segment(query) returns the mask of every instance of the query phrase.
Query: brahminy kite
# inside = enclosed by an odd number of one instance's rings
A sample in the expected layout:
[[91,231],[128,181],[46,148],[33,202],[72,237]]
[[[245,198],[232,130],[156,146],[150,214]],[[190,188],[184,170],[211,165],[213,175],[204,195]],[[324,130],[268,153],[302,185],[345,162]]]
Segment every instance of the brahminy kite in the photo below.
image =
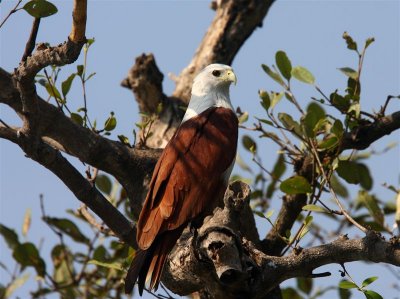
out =
[[190,223],[201,220],[206,216],[212,213],[213,209],[222,201],[234,163],[236,154],[238,134],[238,120],[231,103],[229,93],[229,87],[232,82],[236,84],[236,75],[231,67],[223,64],[211,64],[202,70],[194,79],[191,93],[191,98],[186,112],[180,125],[162,153],[155,167],[146,198],[137,225],[137,242],[140,249],[136,253],[125,280],[125,293],[131,293],[137,279],[140,296],[148,280],[150,290],[157,289],[164,265],[170,252],[173,248],[184,229]]

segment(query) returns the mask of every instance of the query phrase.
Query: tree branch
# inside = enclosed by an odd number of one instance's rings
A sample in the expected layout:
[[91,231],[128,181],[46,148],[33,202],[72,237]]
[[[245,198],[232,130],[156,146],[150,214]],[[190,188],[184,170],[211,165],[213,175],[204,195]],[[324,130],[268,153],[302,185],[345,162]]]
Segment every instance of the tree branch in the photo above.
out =
[[[255,259],[258,260],[261,266],[262,280],[257,283],[258,286],[254,288],[255,294],[259,291],[267,291],[273,289],[275,286],[288,279],[296,277],[308,277],[312,275],[312,271],[317,268],[324,265],[335,263],[341,264],[356,261],[367,261],[377,263],[386,263],[400,267],[400,238],[394,238],[387,241],[377,233],[370,231],[364,238],[348,240],[347,236],[343,236],[331,243],[304,249],[297,254],[293,253],[283,257],[267,256],[259,252],[251,246],[247,247]],[[260,298],[259,295],[254,298]]]
[[[43,140],[54,147],[80,159],[82,162],[87,163],[116,177],[126,190],[131,200],[134,212],[134,216],[137,217],[141,209],[141,202],[145,195],[146,191],[143,187],[145,179],[149,177],[156,162],[160,154],[160,150],[140,149],[130,148],[117,141],[112,141],[97,134],[88,129],[78,125],[65,115],[56,107],[48,103],[38,96],[37,101],[40,114],[40,130]],[[21,116],[23,112],[21,100],[17,89],[13,86],[10,74],[0,68],[0,102],[8,105]]]
[[221,0],[216,2],[216,14],[208,30],[200,44],[191,62],[181,73],[178,78],[176,87],[173,96],[180,99],[188,104],[190,97],[190,89],[194,78],[197,73],[206,66],[211,63],[222,63],[230,65],[241,47],[254,31],[257,27],[261,27],[263,20],[274,1],[274,0]]
[[[400,267],[400,238],[394,238],[387,241],[377,233],[370,231],[364,238],[351,240],[344,236],[331,243],[296,251],[287,256],[280,257],[266,254],[259,249],[257,244],[248,239],[257,239],[251,230],[246,229],[246,222],[251,226],[254,221],[249,204],[249,188],[245,184],[236,182],[231,185],[225,196],[225,205],[223,209],[217,208],[212,216],[206,219],[197,234],[193,235],[190,231],[186,230],[171,254],[163,276],[163,282],[170,289],[180,295],[186,295],[196,291],[206,291],[213,298],[264,298],[282,282],[291,278],[300,277],[319,277],[319,273],[314,275],[313,270],[321,266],[334,263],[344,263],[356,261],[366,261],[391,264]],[[323,276],[329,275],[325,272]]]
[[376,121],[356,128],[352,131],[346,134],[343,139],[342,146],[342,150],[353,149],[361,150],[369,147],[372,143],[386,135],[390,134],[394,131],[400,128],[400,110],[390,115],[385,116],[380,118]]
[[28,157],[41,164],[52,172],[66,185],[68,189],[72,191],[76,197],[98,215],[119,238],[134,248],[137,247],[135,236],[136,236],[135,230],[127,219],[83,176],[72,165],[68,160],[63,157],[59,151],[51,147],[43,142],[39,142],[36,147],[32,147],[33,138],[24,134],[19,130],[0,126],[0,137],[5,138],[20,146],[22,150],[26,153]]
[[33,50],[34,50],[36,39],[39,28],[41,18],[34,18],[34,19],[30,36],[25,48],[25,50],[22,58],[21,61],[26,61],[27,57],[31,55]]
[[75,0],[74,3],[73,12],[72,14],[73,18],[72,29],[70,34],[69,37],[70,40],[76,43],[85,42],[86,40],[85,33],[86,29],[87,9],[87,0]]

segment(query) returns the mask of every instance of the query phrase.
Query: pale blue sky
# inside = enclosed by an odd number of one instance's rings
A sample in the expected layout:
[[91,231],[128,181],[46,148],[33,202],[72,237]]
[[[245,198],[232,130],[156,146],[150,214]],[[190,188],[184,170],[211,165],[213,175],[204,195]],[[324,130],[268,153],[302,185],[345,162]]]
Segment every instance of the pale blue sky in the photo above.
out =
[[[257,89],[280,90],[261,70],[260,63],[273,64],[276,50],[285,50],[293,64],[306,66],[317,77],[317,83],[327,94],[337,88],[344,90],[347,79],[336,69],[343,66],[357,67],[354,53],[347,50],[341,35],[347,30],[361,45],[367,37],[374,36],[377,41],[368,48],[363,71],[362,108],[366,111],[377,110],[389,94],[399,95],[400,43],[400,5],[398,1],[282,1],[278,0],[270,10],[262,28],[257,29],[235,58],[233,66],[238,77],[238,85],[230,90],[233,104],[249,112],[251,117],[262,115],[257,94]],[[213,11],[209,9],[209,1],[99,1],[89,1],[87,37],[95,37],[96,41],[90,50],[88,64],[89,72],[94,71],[98,74],[88,83],[87,90],[91,118],[103,123],[110,111],[114,111],[118,120],[118,126],[111,138],[116,139],[116,134],[124,134],[130,137],[134,124],[138,119],[137,106],[130,91],[120,86],[120,82],[126,75],[136,56],[144,52],[153,52],[159,67],[164,74],[171,73],[177,74],[187,65],[214,15]],[[80,204],[57,178],[36,163],[24,157],[18,147],[5,141],[0,140],[0,223],[20,230],[26,208],[32,209],[33,223],[27,239],[37,244],[41,238],[45,238],[42,251],[43,256],[48,257],[51,243],[56,240],[48,228],[40,221],[39,194],[43,193],[48,214],[64,218],[66,209],[76,209]],[[32,20],[25,12],[21,11],[12,16],[0,31],[0,66],[10,71],[18,65],[29,33]],[[384,201],[393,200],[393,196],[380,185],[385,182],[395,185],[399,184],[399,147],[382,156],[374,156],[368,163],[375,178],[373,192]],[[54,1],[59,10],[56,15],[42,20],[38,40],[57,44],[65,40],[70,30],[72,1]],[[376,273],[381,278],[370,287],[389,299],[399,297],[391,285],[395,281],[386,268],[372,265],[364,266],[352,264],[348,268],[358,282]],[[300,103],[307,103],[310,96],[316,96],[316,92],[309,86],[301,83],[294,83],[293,88]],[[276,149],[269,140],[262,140],[261,150],[266,166],[270,167],[276,158]],[[332,277],[318,279],[314,283],[323,285],[336,284],[341,279],[338,266],[326,266],[322,271],[332,271]],[[70,95],[71,107],[80,107],[82,102],[80,86],[75,82]],[[0,117],[11,124],[19,124],[10,109],[1,105]],[[372,145],[378,151],[391,142],[400,140],[397,132]],[[9,249],[0,241],[0,261],[12,266]],[[16,2],[3,0],[0,6],[2,19]],[[165,75],[163,88],[167,94],[172,93],[174,83]],[[22,298],[27,298],[32,281],[15,294]],[[294,112],[293,108],[282,100],[280,111]],[[258,221],[260,233],[264,234],[269,227],[266,222]],[[75,70],[75,66],[63,68],[62,79]],[[388,111],[400,110],[399,101],[393,101]],[[9,281],[4,272],[0,270],[0,282]],[[322,298],[336,298],[338,294],[331,292]],[[280,201],[277,195],[272,205],[277,209]],[[78,161],[73,162],[83,172],[84,168]],[[38,87],[39,93],[45,95],[44,89]],[[353,298],[362,298],[361,294],[354,294]],[[250,157],[241,151],[246,160]],[[352,237],[360,233],[352,231]]]

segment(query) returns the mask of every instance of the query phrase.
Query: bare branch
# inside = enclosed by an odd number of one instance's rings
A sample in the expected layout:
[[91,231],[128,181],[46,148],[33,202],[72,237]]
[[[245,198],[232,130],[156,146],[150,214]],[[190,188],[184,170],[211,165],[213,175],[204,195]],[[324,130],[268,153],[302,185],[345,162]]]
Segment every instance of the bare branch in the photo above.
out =
[[139,111],[147,113],[155,113],[159,104],[164,102],[166,96],[163,92],[162,87],[162,82],[164,77],[157,66],[154,56],[151,54],[142,54],[141,56],[137,57],[135,63],[128,73],[128,77],[122,81],[121,85],[132,90],[139,105]]
[[21,61],[26,61],[27,57],[31,55],[33,50],[34,50],[36,39],[39,28],[41,18],[34,18],[34,19],[30,35],[29,39],[26,45],[24,53],[22,57]]
[[84,42],[86,41],[85,32],[86,28],[87,10],[87,0],[75,0],[74,2],[73,13],[72,12],[73,20],[72,29],[70,34],[69,37],[70,40],[76,43]]
[[208,30],[200,44],[191,62],[181,73],[178,78],[177,84],[173,96],[180,99],[188,104],[190,97],[190,88],[195,75],[206,66],[211,63],[222,63],[230,65],[241,47],[254,31],[258,27],[262,26],[263,20],[274,0],[245,0],[223,0],[215,2],[216,8],[216,14]]

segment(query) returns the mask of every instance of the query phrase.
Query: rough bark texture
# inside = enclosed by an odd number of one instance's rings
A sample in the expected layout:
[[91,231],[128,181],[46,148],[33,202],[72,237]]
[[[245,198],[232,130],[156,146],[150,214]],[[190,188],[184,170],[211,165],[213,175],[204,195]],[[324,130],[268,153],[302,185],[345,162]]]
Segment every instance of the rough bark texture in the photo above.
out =
[[[362,239],[350,240],[343,236],[331,243],[302,250],[283,257],[279,256],[286,244],[279,236],[292,227],[307,200],[305,195],[285,196],[274,228],[261,241],[256,230],[253,214],[249,206],[249,186],[238,182],[231,185],[225,197],[225,208],[216,209],[214,215],[204,220],[204,224],[195,234],[187,228],[173,251],[162,280],[170,289],[179,294],[189,294],[196,291],[199,298],[280,298],[278,284],[289,278],[310,276],[315,268],[330,263],[341,263],[359,260],[387,263],[400,266],[400,248],[398,238],[387,241],[371,231]],[[50,170],[74,193],[77,198],[91,208],[121,240],[135,248],[134,229],[129,221],[103,197],[101,193],[76,169],[68,161],[63,155],[76,157],[83,162],[111,174],[120,182],[127,192],[135,219],[139,215],[148,180],[161,151],[144,147],[131,148],[119,142],[112,141],[76,124],[58,108],[48,103],[37,95],[34,80],[35,75],[46,66],[73,63],[78,57],[85,41],[86,11],[86,1],[76,0],[73,13],[73,28],[67,41],[55,47],[39,46],[33,53],[30,47],[13,75],[0,68],[0,103],[10,106],[24,122],[21,128],[15,128],[0,122],[0,137],[16,144],[31,158]],[[144,54],[138,58],[122,85],[132,89],[141,111],[150,114],[161,112],[151,129],[155,134],[147,141],[147,145],[156,148],[165,146],[179,124],[183,113],[180,106],[187,104],[194,75],[207,64],[217,62],[230,64],[245,41],[262,22],[273,1],[255,0],[222,0],[213,2],[216,15],[189,65],[179,75],[175,92],[169,97],[162,92],[163,75],[157,66],[153,56]],[[400,128],[400,111],[391,115],[383,116],[373,123],[367,123],[345,136],[341,150],[365,148],[378,139]],[[311,182],[314,167],[312,158],[306,157],[298,160],[295,172],[304,176]],[[27,44],[35,43],[34,34]],[[160,103],[163,108],[158,112]]]
[[193,235],[190,230],[186,230],[173,251],[164,273],[163,281],[168,288],[181,295],[187,295],[194,292],[198,292],[212,294],[212,298],[265,298],[269,294],[272,298],[270,292],[282,282],[288,279],[298,277],[314,277],[313,270],[323,265],[334,263],[340,264],[358,260],[389,263],[398,266],[400,265],[400,238],[394,238],[387,241],[375,232],[369,232],[364,238],[349,240],[347,236],[342,236],[331,243],[297,251],[285,256],[278,256],[267,254],[260,249],[258,236],[254,228],[254,222],[249,204],[250,191],[248,186],[239,182],[230,185],[224,200],[225,205],[223,209],[217,208],[212,217],[206,218],[198,234]]

